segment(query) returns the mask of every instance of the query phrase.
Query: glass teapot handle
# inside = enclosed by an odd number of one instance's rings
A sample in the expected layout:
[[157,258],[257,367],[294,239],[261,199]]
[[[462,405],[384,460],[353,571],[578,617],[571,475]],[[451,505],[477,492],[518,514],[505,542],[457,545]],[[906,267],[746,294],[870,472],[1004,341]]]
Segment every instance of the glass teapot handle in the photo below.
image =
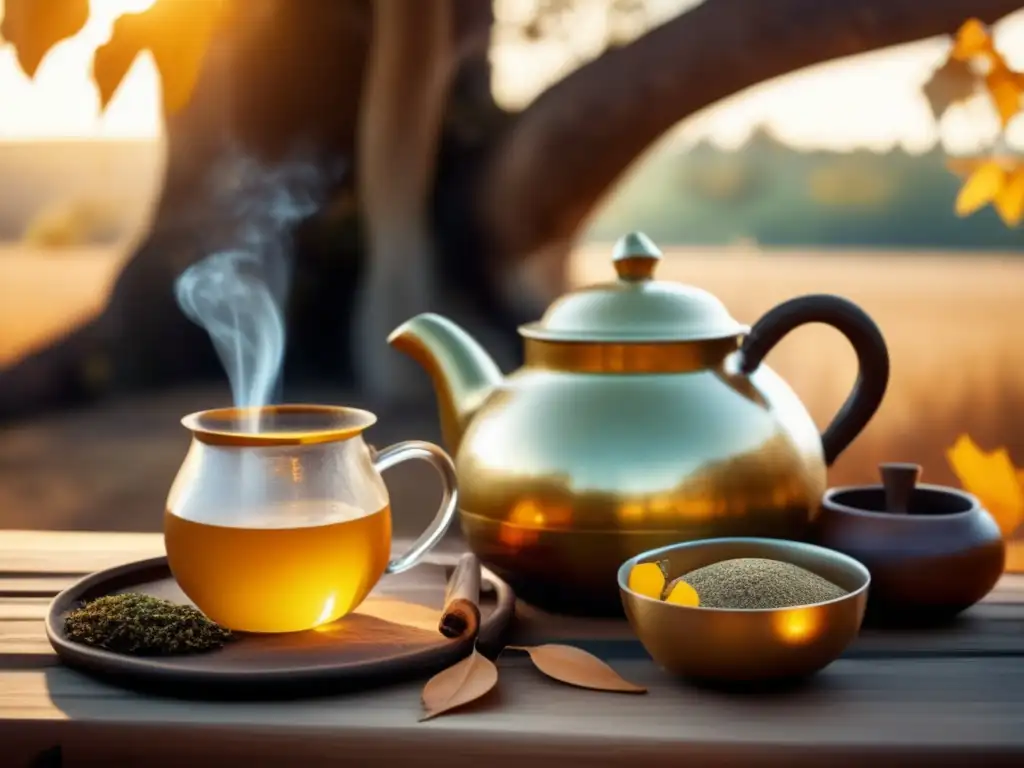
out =
[[809,323],[823,323],[838,329],[854,347],[858,361],[858,376],[852,392],[821,436],[826,466],[830,466],[860,433],[878,410],[888,385],[890,364],[886,343],[877,325],[863,310],[848,300],[834,295],[817,294],[794,298],[779,305],[765,314],[751,329],[743,341],[740,351],[740,370],[747,375],[756,370],[770,350],[786,335],[797,327]]
[[454,520],[458,501],[457,477],[453,462],[446,452],[438,446],[425,441],[406,441],[392,445],[372,454],[374,466],[379,473],[405,461],[417,459],[425,461],[436,469],[441,478],[443,491],[441,503],[435,518],[424,532],[405,553],[391,559],[384,573],[393,574],[404,572],[419,563],[425,555],[439,543]]

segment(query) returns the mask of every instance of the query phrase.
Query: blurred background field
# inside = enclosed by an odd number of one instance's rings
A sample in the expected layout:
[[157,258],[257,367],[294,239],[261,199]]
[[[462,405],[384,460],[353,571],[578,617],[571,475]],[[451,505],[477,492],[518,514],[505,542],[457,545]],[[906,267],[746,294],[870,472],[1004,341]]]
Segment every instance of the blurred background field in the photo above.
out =
[[[892,382],[882,411],[832,470],[835,483],[874,482],[876,462],[886,460],[919,461],[929,482],[955,483],[944,454],[960,434],[967,433],[986,450],[1005,444],[1013,456],[1024,457],[1024,361],[1020,328],[1024,325],[1024,260],[1010,254],[913,251],[771,250],[702,246],[668,248],[658,273],[661,278],[693,283],[719,296],[739,320],[750,323],[781,300],[803,293],[834,292],[856,301],[877,320],[887,339],[892,355]],[[12,361],[27,350],[61,334],[73,322],[97,311],[127,251],[114,247],[93,247],[54,252],[23,246],[0,246],[0,365]],[[797,330],[771,354],[769,361],[791,384],[823,427],[845,398],[855,378],[856,359],[843,338],[827,328],[809,326]],[[572,281],[578,284],[608,280],[610,244],[591,243],[573,254]]]
[[[759,84],[678,122],[632,164],[594,211],[569,260],[572,284],[610,279],[610,243],[629,230],[642,229],[665,250],[658,277],[698,285],[721,298],[737,318],[750,324],[779,301],[804,293],[832,292],[855,300],[879,323],[890,345],[893,378],[882,410],[831,471],[832,484],[873,482],[879,460],[923,463],[926,482],[958,483],[945,454],[960,436],[968,435],[986,452],[1005,446],[1017,467],[1024,467],[1024,233],[1001,222],[990,207],[964,219],[952,213],[961,180],[946,167],[950,155],[983,151],[1000,133],[998,119],[967,104],[936,121],[920,88],[949,52],[948,38],[931,39],[828,63]],[[96,7],[82,33],[53,47],[32,80],[19,69],[11,46],[0,46],[0,103],[13,106],[0,113],[0,372],[101,310],[120,269],[146,231],[163,182],[168,131],[160,113],[160,80],[148,53],[138,59],[103,113],[88,69],[93,48],[108,38],[119,12],[148,8],[148,0],[111,0]],[[194,401],[171,393],[143,408],[132,397],[109,405],[102,418],[82,410],[0,430],[0,527],[151,529],[155,518],[136,518],[141,506],[158,506],[184,450],[176,420]],[[601,57],[605,2],[576,2],[569,41],[543,35],[531,41],[509,36],[506,26],[538,3],[500,0],[493,5],[498,19],[489,55],[489,90],[503,110],[528,109],[534,97],[575,69]],[[853,386],[856,360],[842,337],[825,327],[799,328],[767,360],[787,379],[823,427]],[[1024,11],[998,24],[997,43],[1018,70],[1024,61]],[[650,27],[671,20],[697,0],[647,0]],[[430,437],[432,411],[409,416],[410,437]],[[1006,131],[1007,148],[1024,147],[1024,120],[1015,120]],[[351,392],[328,384],[323,396],[346,400]],[[95,428],[105,418],[110,435]]]

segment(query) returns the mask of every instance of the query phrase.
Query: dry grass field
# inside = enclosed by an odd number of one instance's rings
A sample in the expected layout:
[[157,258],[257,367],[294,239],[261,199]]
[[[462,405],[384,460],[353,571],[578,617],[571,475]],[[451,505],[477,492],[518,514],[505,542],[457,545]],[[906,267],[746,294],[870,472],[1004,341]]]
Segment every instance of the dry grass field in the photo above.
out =
[[[750,323],[778,302],[803,293],[834,292],[858,302],[880,325],[891,347],[892,377],[888,397],[876,420],[833,468],[832,483],[873,481],[878,460],[911,460],[924,464],[926,480],[942,483],[955,482],[943,454],[960,433],[969,433],[985,450],[1007,445],[1019,466],[1024,463],[1024,259],[976,254],[833,252],[759,252],[697,248],[670,250],[659,269],[659,277],[698,285],[720,297],[738,319]],[[27,349],[61,333],[73,321],[99,309],[124,254],[110,249],[40,252],[0,246],[0,366],[10,363]],[[841,403],[855,379],[855,357],[841,336],[825,327],[798,329],[769,356],[768,363],[786,377],[823,427]],[[602,281],[611,277],[610,246],[587,246],[576,255],[572,273],[576,282]]]

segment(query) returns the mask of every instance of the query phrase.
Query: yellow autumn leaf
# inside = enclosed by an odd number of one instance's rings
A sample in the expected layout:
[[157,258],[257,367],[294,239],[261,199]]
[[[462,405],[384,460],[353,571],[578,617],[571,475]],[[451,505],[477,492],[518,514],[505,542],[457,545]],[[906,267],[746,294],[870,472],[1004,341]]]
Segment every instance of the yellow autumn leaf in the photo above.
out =
[[980,20],[973,18],[968,20],[961,26],[956,35],[951,53],[951,57],[958,60],[965,61],[973,57],[990,55],[995,53],[992,40],[987,28]]
[[0,27],[0,36],[14,47],[19,66],[30,77],[34,76],[42,60],[54,45],[77,34],[85,25],[89,16],[89,0],[5,0],[3,21]]
[[1017,74],[1004,65],[1000,64],[993,67],[990,72],[986,75],[985,84],[999,115],[1001,123],[1004,127],[1020,112],[1021,98],[1024,93],[1024,85]]
[[967,178],[956,199],[955,209],[958,216],[967,216],[993,201],[1007,183],[1007,174],[1002,164],[994,160],[990,160],[983,163]]
[[995,197],[993,205],[1005,224],[1012,227],[1017,226],[1024,218],[1024,168],[1017,168],[1009,174],[1008,181]]
[[983,506],[992,514],[1005,538],[1010,536],[1024,519],[1024,494],[1021,483],[1021,473],[1014,466],[1005,448],[1000,448],[988,453],[981,450],[969,436],[963,434],[947,452],[947,460],[965,491],[977,497]]
[[168,114],[175,114],[189,102],[211,40],[218,26],[222,22],[226,8],[223,0],[158,0],[145,11],[123,15],[115,22],[110,40],[96,50],[93,63],[93,76],[99,89],[102,107],[106,107],[137,57],[144,50],[150,51],[161,77],[164,110]]

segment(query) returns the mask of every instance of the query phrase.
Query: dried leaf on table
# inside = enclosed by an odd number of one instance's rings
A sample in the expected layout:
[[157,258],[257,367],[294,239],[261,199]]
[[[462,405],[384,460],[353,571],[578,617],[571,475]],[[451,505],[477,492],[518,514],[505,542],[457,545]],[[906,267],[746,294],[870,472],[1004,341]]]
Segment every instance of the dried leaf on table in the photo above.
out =
[[607,664],[595,656],[581,649],[570,646],[553,644],[547,644],[538,646],[507,646],[507,650],[519,650],[527,653],[538,670],[554,680],[579,687],[608,692],[639,693],[646,693],[647,689],[625,680]]
[[1011,535],[1024,519],[1024,492],[1019,471],[1012,462],[1006,449],[1002,448],[987,453],[981,450],[968,435],[962,435],[947,452],[947,459],[965,491],[977,497],[981,503],[994,517],[1005,537]]
[[935,119],[939,120],[951,106],[966,101],[979,92],[980,80],[967,61],[950,58],[944,65],[936,70],[922,89]]
[[498,681],[498,670],[493,662],[481,654],[474,648],[473,652],[463,660],[437,674],[426,683],[422,693],[422,700],[424,711],[421,722],[463,706],[481,698],[495,687]]

